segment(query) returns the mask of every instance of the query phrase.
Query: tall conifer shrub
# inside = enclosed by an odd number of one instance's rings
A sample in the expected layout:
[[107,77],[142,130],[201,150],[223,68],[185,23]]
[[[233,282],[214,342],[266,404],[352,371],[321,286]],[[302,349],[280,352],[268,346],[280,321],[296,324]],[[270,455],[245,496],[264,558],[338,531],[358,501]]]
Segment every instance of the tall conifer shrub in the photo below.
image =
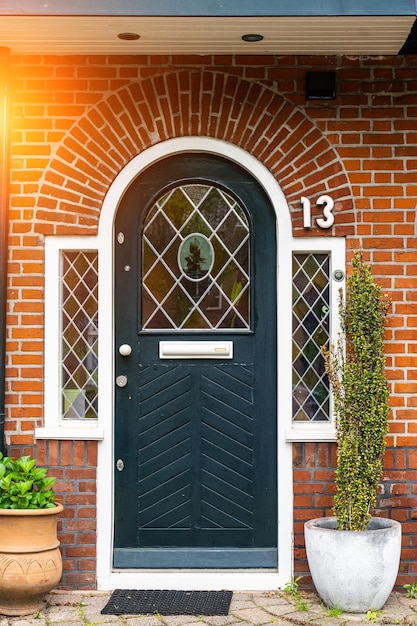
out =
[[333,395],[338,445],[336,479],[337,491],[335,496],[334,511],[338,521],[338,528],[342,530],[365,530],[371,517],[370,510],[375,506],[377,489],[382,473],[382,462],[385,446],[385,439],[388,429],[388,387],[385,375],[384,331],[391,302],[376,283],[370,268],[363,261],[361,253],[355,253],[352,263],[352,272],[347,281],[345,299],[341,291],[339,298],[339,313],[342,331],[336,345],[329,348],[322,346],[322,352]]

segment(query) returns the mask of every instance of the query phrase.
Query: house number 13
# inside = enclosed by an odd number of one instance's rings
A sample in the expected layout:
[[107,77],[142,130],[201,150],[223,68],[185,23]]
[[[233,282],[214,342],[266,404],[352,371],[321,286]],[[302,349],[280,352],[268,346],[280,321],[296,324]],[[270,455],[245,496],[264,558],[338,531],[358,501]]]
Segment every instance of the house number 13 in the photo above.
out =
[[[322,211],[323,217],[321,218],[316,218],[316,222],[319,227],[323,229],[330,228],[334,222],[334,213],[333,215],[334,201],[329,195],[321,195],[317,200],[316,204],[323,207]],[[304,228],[311,228],[312,224],[311,209],[311,203],[309,199],[305,197],[301,197],[301,201],[303,209],[303,224]]]

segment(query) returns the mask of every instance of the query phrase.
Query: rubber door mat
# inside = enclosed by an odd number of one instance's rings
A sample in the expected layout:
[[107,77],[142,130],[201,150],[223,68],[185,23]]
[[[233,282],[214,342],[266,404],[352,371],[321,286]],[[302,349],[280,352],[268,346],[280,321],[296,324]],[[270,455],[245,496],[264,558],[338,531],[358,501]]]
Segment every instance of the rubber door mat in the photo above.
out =
[[228,615],[233,592],[229,591],[183,591],[161,590],[127,590],[117,589],[112,594],[108,602],[101,612],[103,614],[117,615],[134,614],[188,615]]

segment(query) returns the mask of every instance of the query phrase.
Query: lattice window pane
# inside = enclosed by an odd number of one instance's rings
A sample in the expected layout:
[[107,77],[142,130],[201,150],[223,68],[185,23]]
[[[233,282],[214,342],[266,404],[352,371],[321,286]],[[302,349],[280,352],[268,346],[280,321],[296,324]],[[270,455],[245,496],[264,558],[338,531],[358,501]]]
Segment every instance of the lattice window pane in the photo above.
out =
[[68,419],[98,418],[98,259],[97,251],[62,251],[62,272],[61,276],[62,292],[62,345],[62,417]]
[[250,326],[249,224],[243,210],[233,198],[218,188],[199,184],[180,186],[159,198],[148,214],[144,226],[142,250],[142,330],[197,330],[201,331],[218,329],[239,330],[248,330]]
[[292,379],[293,421],[330,421],[330,403],[329,384],[320,350],[320,346],[327,343],[329,339],[329,310],[330,304],[329,255],[317,253],[293,253],[293,291],[292,304],[293,308],[292,337]]

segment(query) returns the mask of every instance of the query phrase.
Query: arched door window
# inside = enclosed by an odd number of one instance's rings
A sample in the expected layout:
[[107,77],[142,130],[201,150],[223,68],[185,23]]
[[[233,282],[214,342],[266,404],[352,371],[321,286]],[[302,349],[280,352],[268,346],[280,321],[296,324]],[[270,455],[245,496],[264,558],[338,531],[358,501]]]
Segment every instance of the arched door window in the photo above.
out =
[[244,211],[233,197],[219,188],[200,184],[190,184],[176,187],[158,199],[150,210],[145,220],[142,244],[143,281],[142,302],[142,330],[212,330],[216,329],[239,330],[250,328],[250,310],[249,223]]

